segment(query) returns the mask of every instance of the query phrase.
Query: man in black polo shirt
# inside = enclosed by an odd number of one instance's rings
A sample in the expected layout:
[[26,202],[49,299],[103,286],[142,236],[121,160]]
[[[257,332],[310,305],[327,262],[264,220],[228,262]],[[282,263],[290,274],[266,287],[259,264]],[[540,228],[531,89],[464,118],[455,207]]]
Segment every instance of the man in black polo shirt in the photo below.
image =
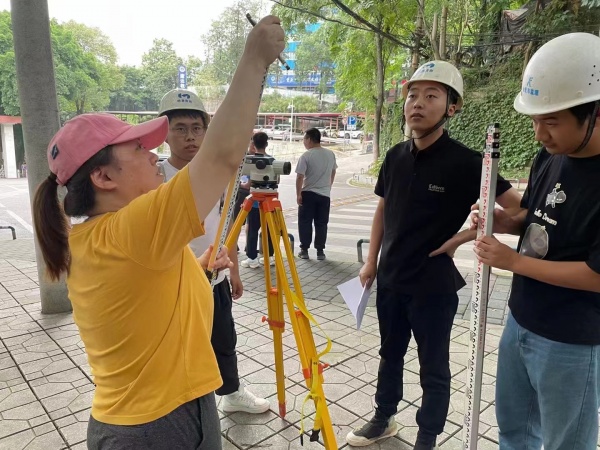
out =
[[[379,373],[375,401],[377,405],[374,417],[362,427],[348,434],[347,441],[352,446],[365,446],[380,439],[397,434],[397,427],[394,416],[403,394],[403,375],[404,359],[412,332],[417,342],[423,398],[416,419],[419,429],[415,449],[428,450],[435,448],[436,438],[443,430],[449,405],[451,375],[449,365],[449,350],[450,334],[458,303],[457,291],[466,284],[453,262],[452,255],[459,245],[474,238],[474,232],[467,230],[457,234],[468,217],[471,205],[478,200],[482,167],[482,156],[449,137],[442,125],[462,107],[463,83],[459,71],[448,62],[434,61],[423,65],[403,87],[405,119],[413,132],[414,138],[396,145],[387,152],[375,190],[380,199],[373,221],[368,260],[360,272],[361,282],[370,284],[377,273],[377,303],[381,340]],[[520,195],[504,179],[498,179],[497,202],[504,207],[519,208]],[[378,270],[377,258],[381,248],[381,257]]]
[[526,449],[537,450],[543,446],[547,450],[596,450],[598,438],[598,399],[600,391],[600,123],[597,119],[600,100],[600,37],[585,33],[571,33],[554,39],[542,46],[529,62],[523,77],[522,88],[514,103],[515,110],[532,118],[536,138],[543,146],[534,161],[522,205],[522,213],[509,219],[495,222],[494,232],[509,232],[520,236],[518,253],[489,236],[477,242],[475,252],[483,263],[515,272],[509,301],[510,313],[500,343],[497,368],[496,403],[500,450]]

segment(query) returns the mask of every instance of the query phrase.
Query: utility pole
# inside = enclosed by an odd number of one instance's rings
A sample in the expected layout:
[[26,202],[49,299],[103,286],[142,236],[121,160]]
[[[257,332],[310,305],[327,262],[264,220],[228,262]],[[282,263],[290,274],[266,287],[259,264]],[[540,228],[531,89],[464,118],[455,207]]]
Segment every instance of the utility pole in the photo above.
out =
[[[11,0],[11,13],[16,65],[16,71],[23,128],[26,159],[28,163],[28,182],[31,203],[37,186],[50,174],[46,153],[47,145],[60,126],[50,34],[49,14],[47,0]],[[45,265],[35,236],[35,244],[42,313],[53,313],[66,312],[72,310],[64,280],[51,283],[45,275]]]

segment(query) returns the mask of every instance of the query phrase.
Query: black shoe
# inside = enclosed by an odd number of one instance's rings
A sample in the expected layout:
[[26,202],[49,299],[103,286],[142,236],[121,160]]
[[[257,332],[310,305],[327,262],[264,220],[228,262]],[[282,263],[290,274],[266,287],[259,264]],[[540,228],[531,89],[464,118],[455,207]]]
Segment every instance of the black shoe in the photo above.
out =
[[356,447],[360,447],[367,446],[379,440],[397,435],[398,427],[394,416],[388,418],[386,417],[378,411],[376,411],[374,417],[368,422],[360,428],[349,433],[346,438],[346,442],[350,445]]
[[321,261],[326,259],[326,257],[323,251],[321,250],[322,251],[317,251],[317,260]]
[[414,447],[414,450],[435,450],[437,449],[435,437],[432,441],[431,438],[425,437],[419,433],[418,432],[417,439],[417,440]]
[[298,257],[302,259],[309,259],[308,251],[305,249],[301,249],[299,253],[298,252]]

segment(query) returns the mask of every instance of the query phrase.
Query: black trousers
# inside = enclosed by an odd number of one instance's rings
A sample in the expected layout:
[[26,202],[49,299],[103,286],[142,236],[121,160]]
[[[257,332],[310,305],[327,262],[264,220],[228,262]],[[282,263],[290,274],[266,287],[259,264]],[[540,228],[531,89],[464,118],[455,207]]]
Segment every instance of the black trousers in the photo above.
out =
[[214,303],[214,314],[211,341],[216,357],[221,376],[224,384],[214,392],[219,396],[230,394],[237,391],[240,385],[237,362],[236,346],[237,342],[237,337],[234,320],[232,314],[232,300],[230,284],[227,278],[213,287]]
[[300,248],[304,250],[308,250],[312,242],[312,233],[313,221],[315,230],[314,248],[318,251],[324,250],[327,236],[327,226],[329,221],[330,205],[330,197],[325,196],[309,191],[302,191],[302,205],[299,206],[298,213],[298,228],[300,240]]
[[451,329],[458,304],[458,294],[416,296],[396,294],[391,290],[381,286],[378,289],[376,303],[381,337],[380,362],[375,400],[379,411],[389,417],[396,414],[398,404],[403,396],[403,376],[404,360],[412,333],[415,338],[420,366],[420,382],[423,393],[421,405],[416,415],[416,421],[419,428],[418,441],[428,445],[443,431],[449,406],[451,375],[449,364],[449,350]]
[[[246,253],[248,258],[252,259],[256,259],[258,255],[258,250],[257,248],[259,231],[261,227],[260,220],[260,212],[259,208],[252,208],[247,217],[248,229],[248,234],[246,242]],[[273,248],[269,233],[268,238],[269,256],[273,256]]]

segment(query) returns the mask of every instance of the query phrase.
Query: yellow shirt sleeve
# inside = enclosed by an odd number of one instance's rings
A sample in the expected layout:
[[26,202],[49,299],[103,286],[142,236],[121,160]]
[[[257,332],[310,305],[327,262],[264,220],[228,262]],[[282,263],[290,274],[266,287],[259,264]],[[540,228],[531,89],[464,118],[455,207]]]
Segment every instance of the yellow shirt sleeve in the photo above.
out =
[[198,215],[191,187],[188,166],[181,170],[167,183],[162,184],[159,188],[135,199],[126,207],[121,209],[112,216],[110,230],[116,243],[121,247],[122,251],[139,264],[151,269],[161,269],[169,267],[177,262],[181,256],[182,249],[186,247],[192,239],[205,233]]

